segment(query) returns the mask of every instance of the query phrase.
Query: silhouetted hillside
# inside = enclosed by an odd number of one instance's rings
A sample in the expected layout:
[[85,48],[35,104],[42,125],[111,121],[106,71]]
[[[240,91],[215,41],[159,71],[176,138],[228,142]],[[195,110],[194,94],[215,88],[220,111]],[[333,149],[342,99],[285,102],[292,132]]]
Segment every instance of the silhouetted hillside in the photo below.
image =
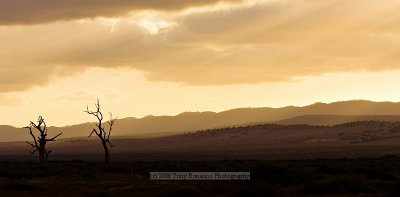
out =
[[[314,158],[341,157],[380,156],[390,154],[397,154],[400,150],[400,122],[365,121],[329,126],[291,125],[265,124],[207,130],[162,137],[148,138],[129,138],[112,140],[113,145],[112,152],[113,158],[117,160],[137,159],[141,157],[163,159],[179,159],[186,158],[197,159],[202,158],[253,159],[295,159]],[[102,150],[97,140],[85,138],[62,139],[50,144],[48,148],[53,151],[52,158],[59,159],[102,159]],[[0,146],[0,159],[5,160],[17,156],[21,158],[35,158],[28,153],[30,147],[22,142],[2,142]]]
[[303,116],[299,116],[292,118],[281,120],[276,122],[277,124],[290,125],[298,124],[317,125],[335,125],[352,122],[363,121],[367,121],[371,120],[380,121],[393,122],[400,121],[400,116],[388,115],[305,115]]
[[[284,120],[279,123],[286,124],[299,123],[316,125],[325,124],[329,125],[361,120],[378,120],[393,121],[399,118],[395,115],[400,115],[400,103],[384,102],[374,102],[362,101],[347,101],[331,103],[330,104],[318,103],[303,107],[266,108],[244,108],[225,111],[219,113],[211,112],[187,112],[174,116],[148,116],[140,119],[134,118],[126,118],[118,120],[113,131],[115,136],[133,136],[137,137],[160,136],[205,129],[223,127],[235,125],[242,125],[258,123],[274,122]],[[49,127],[50,136],[60,131],[63,132],[62,138],[78,137],[87,136],[91,130],[94,123],[84,123],[84,124],[62,127]],[[7,141],[30,140],[30,136],[26,134],[24,130],[5,126],[1,126],[0,131],[1,141]],[[303,116],[306,115],[344,115],[343,117],[335,116]],[[294,117],[298,117],[290,120],[285,120]]]

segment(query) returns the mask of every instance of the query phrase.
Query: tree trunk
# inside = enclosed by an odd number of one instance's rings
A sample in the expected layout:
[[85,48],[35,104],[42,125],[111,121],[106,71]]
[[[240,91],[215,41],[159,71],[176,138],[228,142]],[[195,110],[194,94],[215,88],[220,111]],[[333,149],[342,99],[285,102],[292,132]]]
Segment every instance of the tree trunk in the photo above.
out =
[[104,147],[105,159],[105,163],[107,163],[108,165],[109,161],[109,150],[107,144],[107,142],[103,141],[102,140],[103,149]]
[[45,163],[47,160],[46,150],[41,149],[40,151],[39,149],[39,159],[40,163]]

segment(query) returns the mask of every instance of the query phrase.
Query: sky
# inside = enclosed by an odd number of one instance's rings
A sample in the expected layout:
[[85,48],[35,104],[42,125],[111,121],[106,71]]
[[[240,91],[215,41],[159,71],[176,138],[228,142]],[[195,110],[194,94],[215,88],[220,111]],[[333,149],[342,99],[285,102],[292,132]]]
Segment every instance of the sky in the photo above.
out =
[[0,0],[0,103],[1,125],[25,126],[39,115],[44,115],[48,125],[61,126],[93,121],[91,116],[83,112],[87,104],[91,108],[98,97],[105,112],[110,111],[119,117],[143,117],[149,115],[174,115],[188,111],[219,111],[243,107],[280,107],[290,105],[302,106],[314,103],[358,99],[400,102],[400,92],[400,0],[192,0],[113,0],[36,0]]

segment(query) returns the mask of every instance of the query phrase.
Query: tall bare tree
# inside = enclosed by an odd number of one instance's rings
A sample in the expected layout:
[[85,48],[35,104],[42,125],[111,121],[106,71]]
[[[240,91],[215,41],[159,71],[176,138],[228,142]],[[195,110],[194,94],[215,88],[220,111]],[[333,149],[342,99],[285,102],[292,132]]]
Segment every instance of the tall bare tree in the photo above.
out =
[[[33,139],[33,143],[26,141],[27,144],[31,145],[32,149],[33,147],[35,149],[30,153],[35,154],[35,152],[39,152],[39,161],[42,163],[47,162],[49,154],[53,151],[49,150],[46,150],[46,143],[50,141],[55,141],[55,139],[59,136],[63,134],[61,133],[60,133],[54,137],[49,139],[47,137],[47,126],[42,116],[38,116],[38,122],[36,125],[35,123],[31,121],[29,125],[30,126],[24,127],[30,130],[30,135],[31,135]],[[32,129],[35,128],[38,132],[39,130],[39,135],[40,136],[36,137]]]
[[101,141],[104,150],[105,156],[105,163],[109,163],[110,160],[109,145],[111,149],[113,146],[110,141],[110,138],[113,127],[114,124],[117,119],[112,117],[112,113],[108,113],[110,114],[110,119],[111,120],[107,121],[108,127],[108,131],[106,131],[104,126],[103,125],[103,115],[100,108],[101,108],[100,103],[98,98],[95,104],[96,111],[90,111],[88,106],[87,105],[87,109],[83,111],[85,112],[96,117],[98,122],[96,123],[96,127],[95,129],[94,127],[89,136],[90,137],[94,134],[96,134]]

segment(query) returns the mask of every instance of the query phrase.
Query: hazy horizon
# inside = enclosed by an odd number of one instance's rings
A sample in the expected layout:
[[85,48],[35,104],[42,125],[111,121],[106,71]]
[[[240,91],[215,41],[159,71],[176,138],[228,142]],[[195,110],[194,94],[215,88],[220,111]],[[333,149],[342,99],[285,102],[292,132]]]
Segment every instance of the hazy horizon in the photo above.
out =
[[[346,100],[330,102],[314,102],[309,104],[303,105],[294,105],[274,106],[270,106],[248,107],[244,107],[232,108],[219,111],[213,111],[209,110],[205,111],[185,111],[174,114],[152,114],[146,115],[139,117],[131,116],[121,117],[117,117],[117,119],[121,119],[132,118],[140,120],[150,117],[177,117],[180,115],[187,113],[215,113],[217,114],[234,110],[249,109],[282,109],[287,107],[291,107],[302,108],[312,106],[318,104],[324,104],[331,105],[340,103],[361,102],[374,103],[378,104],[383,103],[391,103],[395,104],[400,102],[388,101],[374,101],[362,99],[353,99],[351,100]],[[83,122],[79,122],[63,125],[54,125],[48,124],[48,126],[53,127],[63,127],[74,126],[82,124],[95,122],[92,120]],[[25,125],[0,124],[0,126],[11,126],[17,128],[21,128],[27,126]],[[298,116],[290,116],[278,121],[285,121],[283,120],[304,116],[303,114]],[[368,116],[373,114],[355,114],[357,113],[349,115],[362,116]],[[328,113],[327,115],[334,115],[345,116],[346,113],[340,114],[334,114]],[[318,113],[316,114],[304,114],[307,115],[322,115]],[[393,114],[379,114],[384,116],[387,115],[395,115]],[[230,124],[225,126],[231,126]],[[251,121],[247,123],[252,123]],[[400,111],[399,114],[400,116]],[[236,124],[231,124],[234,125]]]

